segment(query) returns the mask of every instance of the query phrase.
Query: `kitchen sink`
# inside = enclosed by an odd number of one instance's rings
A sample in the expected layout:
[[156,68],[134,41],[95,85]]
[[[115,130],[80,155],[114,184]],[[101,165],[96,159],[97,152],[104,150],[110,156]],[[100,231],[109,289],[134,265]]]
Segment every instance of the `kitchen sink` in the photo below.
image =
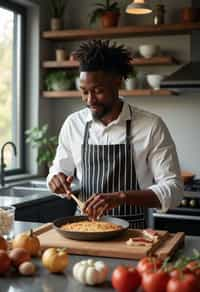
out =
[[[32,180],[28,181],[25,181],[19,182],[14,185],[11,185],[0,189],[0,197],[2,196],[17,197],[21,197],[34,196],[39,198],[43,196],[50,195],[52,194],[52,192],[48,190],[45,180]],[[72,188],[74,192],[77,192],[77,189],[79,192],[79,187],[77,186],[77,182],[72,182]]]
[[32,195],[43,196],[49,195],[52,193],[47,189],[46,184],[46,182],[40,181],[29,181],[25,182],[22,182],[13,186],[7,187],[0,189],[0,196],[19,197],[34,196]]

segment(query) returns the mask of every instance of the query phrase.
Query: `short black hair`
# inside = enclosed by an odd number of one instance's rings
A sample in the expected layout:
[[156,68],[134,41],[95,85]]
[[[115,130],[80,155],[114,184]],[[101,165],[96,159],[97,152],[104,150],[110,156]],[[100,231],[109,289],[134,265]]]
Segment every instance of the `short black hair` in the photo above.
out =
[[80,63],[80,71],[90,71],[88,72],[97,71],[104,71],[109,73],[113,73],[119,75],[125,79],[126,79],[128,74],[130,74],[133,70],[133,66],[131,63],[132,57],[130,52],[122,45],[118,45],[114,42],[111,43],[109,40],[92,40],[86,41],[81,43],[79,48],[75,52],[75,54]]

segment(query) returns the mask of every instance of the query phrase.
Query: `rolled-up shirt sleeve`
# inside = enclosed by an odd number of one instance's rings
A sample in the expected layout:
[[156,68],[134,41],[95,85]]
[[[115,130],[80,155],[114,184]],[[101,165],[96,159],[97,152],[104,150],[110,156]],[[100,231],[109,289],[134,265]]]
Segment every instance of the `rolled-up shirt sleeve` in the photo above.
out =
[[149,187],[157,196],[161,204],[161,209],[156,210],[160,212],[165,212],[169,209],[178,206],[183,196],[183,183],[181,179],[179,163],[178,159],[175,145],[167,128],[162,119],[158,118],[154,122],[154,124],[152,128],[150,146],[150,150],[148,156],[148,164],[154,178],[154,184]]
[[64,173],[64,174],[69,176],[74,175],[75,165],[70,147],[70,137],[68,129],[68,121],[66,120],[62,127],[59,135],[58,144],[56,151],[56,154],[51,167],[50,167],[48,176],[47,177],[47,187],[52,177],[60,172]]

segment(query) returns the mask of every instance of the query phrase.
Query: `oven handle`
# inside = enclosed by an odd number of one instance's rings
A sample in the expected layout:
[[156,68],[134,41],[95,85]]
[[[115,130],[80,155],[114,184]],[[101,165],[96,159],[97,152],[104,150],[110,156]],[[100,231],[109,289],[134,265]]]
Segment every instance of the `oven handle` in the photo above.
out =
[[162,218],[175,219],[179,220],[178,219],[182,220],[181,219],[187,220],[200,221],[200,216],[193,216],[185,215],[187,216],[183,215],[180,215],[176,214],[178,215],[168,214],[163,214],[153,213],[153,217]]

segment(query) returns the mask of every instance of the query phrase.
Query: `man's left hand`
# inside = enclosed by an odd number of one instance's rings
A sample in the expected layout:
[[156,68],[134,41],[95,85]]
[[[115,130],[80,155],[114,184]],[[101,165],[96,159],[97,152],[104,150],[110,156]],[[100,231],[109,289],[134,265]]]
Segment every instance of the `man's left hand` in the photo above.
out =
[[88,217],[93,219],[97,219],[104,215],[105,212],[109,210],[117,207],[120,205],[124,204],[126,199],[126,194],[122,192],[115,192],[111,193],[97,193],[92,195],[85,203],[85,205],[83,211],[84,213],[88,214]]

